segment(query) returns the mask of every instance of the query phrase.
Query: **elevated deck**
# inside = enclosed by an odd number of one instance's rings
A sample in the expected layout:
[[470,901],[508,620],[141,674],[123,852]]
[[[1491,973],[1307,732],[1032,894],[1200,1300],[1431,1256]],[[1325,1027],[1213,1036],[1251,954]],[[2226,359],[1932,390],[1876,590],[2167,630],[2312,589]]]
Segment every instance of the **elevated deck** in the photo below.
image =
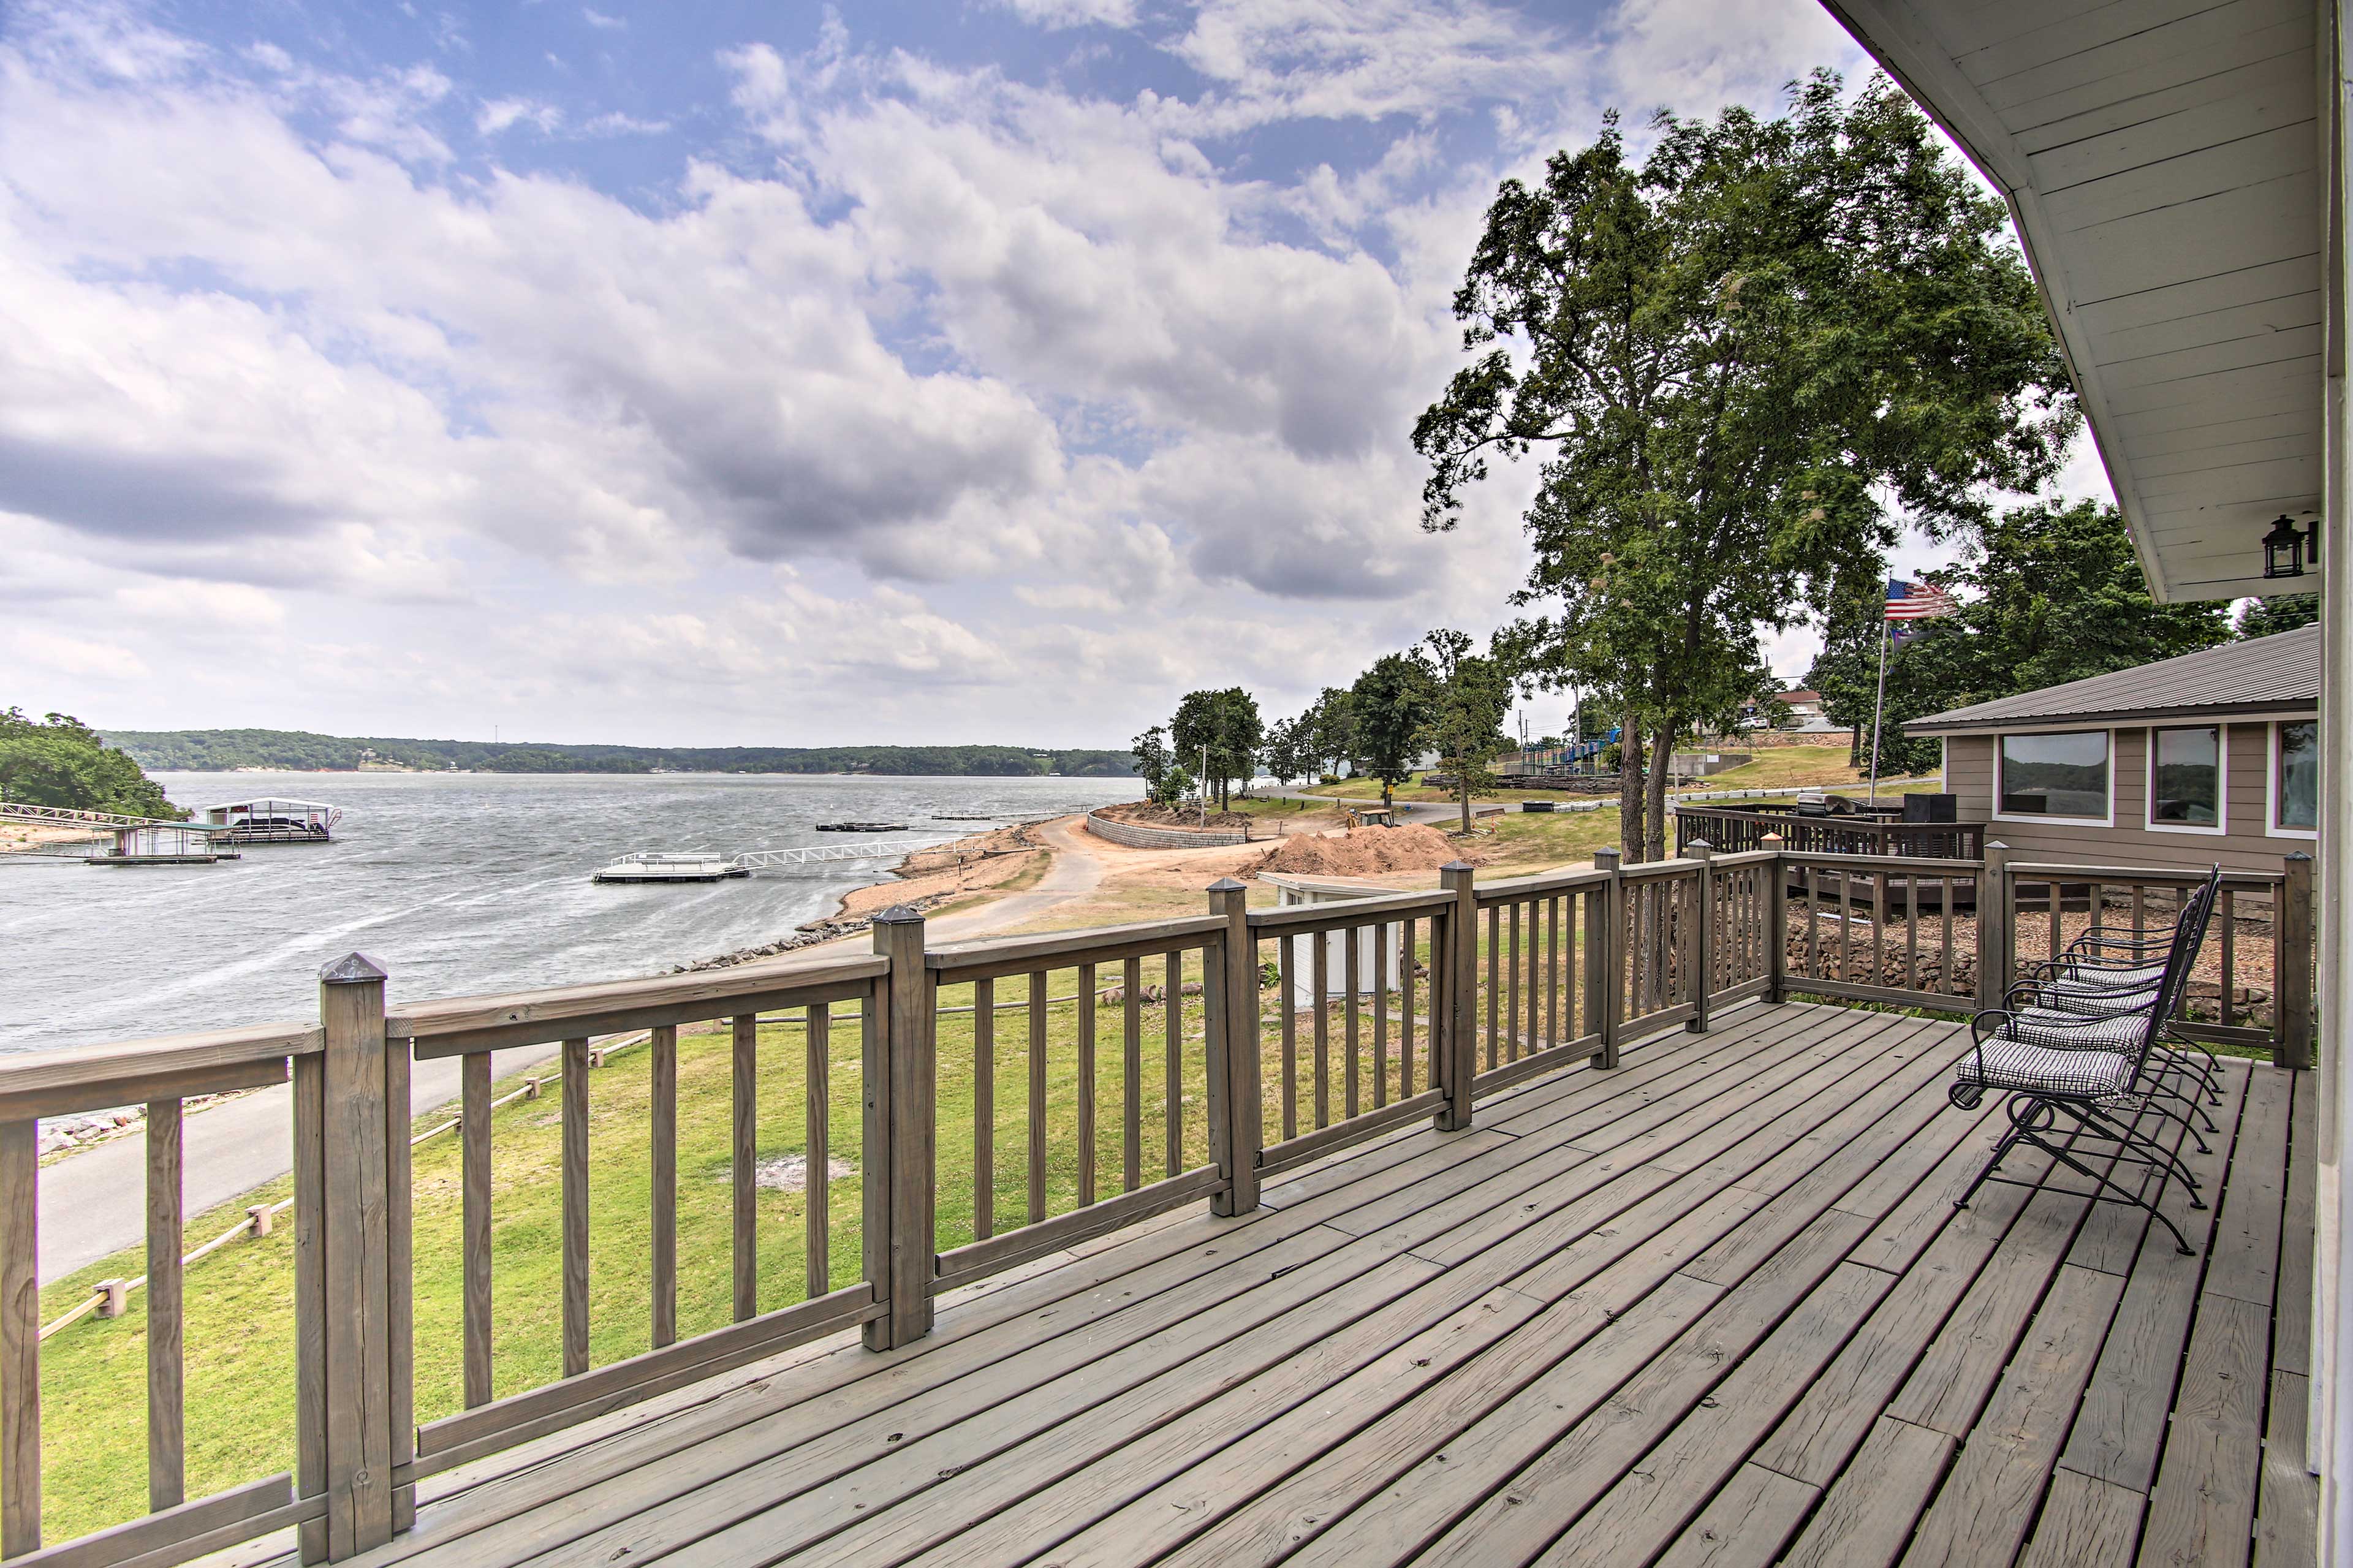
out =
[[2233,1061],[2211,1153],[2186,1151],[2214,1204],[2201,1214],[2168,1202],[2201,1252],[2185,1259],[2138,1210],[1996,1185],[1964,1213],[1951,1200],[1986,1152],[2000,1113],[1952,1110],[1942,1091],[1967,1030],[1896,1014],[1793,1004],[1740,1008],[1706,1034],[1653,1036],[1610,1073],[1572,1068],[1483,1097],[1472,1131],[1405,1131],[1282,1176],[1253,1215],[1220,1220],[1188,1210],[944,1296],[932,1336],[881,1354],[838,1341],[805,1347],[422,1483],[414,1531],[357,1560],[367,1563],[982,1564],[1512,1563],[2227,1563],[2312,1562],[2316,1487],[2303,1469],[2315,1099],[2311,1076]]

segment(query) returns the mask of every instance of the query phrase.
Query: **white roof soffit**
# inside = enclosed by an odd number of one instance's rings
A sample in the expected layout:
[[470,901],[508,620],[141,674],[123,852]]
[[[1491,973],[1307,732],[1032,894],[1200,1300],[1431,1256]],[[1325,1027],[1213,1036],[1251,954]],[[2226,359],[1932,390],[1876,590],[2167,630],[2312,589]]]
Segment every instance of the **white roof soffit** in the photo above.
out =
[[2317,0],[1822,0],[2008,197],[2153,593],[2166,602],[2240,597],[2282,587],[2263,581],[2262,536],[2277,515],[2317,516],[2323,491],[2323,180],[2316,114]]

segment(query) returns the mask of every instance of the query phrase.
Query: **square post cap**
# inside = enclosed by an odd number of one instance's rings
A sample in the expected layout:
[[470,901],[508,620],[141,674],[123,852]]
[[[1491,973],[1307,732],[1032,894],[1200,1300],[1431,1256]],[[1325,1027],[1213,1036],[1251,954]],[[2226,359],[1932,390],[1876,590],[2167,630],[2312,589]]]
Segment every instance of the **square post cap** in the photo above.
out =
[[1214,892],[1247,891],[1246,884],[1229,876],[1221,878],[1208,886],[1206,891]]
[[873,917],[871,923],[879,925],[892,925],[915,923],[922,923],[924,918],[921,911],[909,905],[900,904],[891,906]]
[[323,984],[344,984],[379,983],[387,979],[387,971],[369,956],[355,951],[322,967],[319,978]]

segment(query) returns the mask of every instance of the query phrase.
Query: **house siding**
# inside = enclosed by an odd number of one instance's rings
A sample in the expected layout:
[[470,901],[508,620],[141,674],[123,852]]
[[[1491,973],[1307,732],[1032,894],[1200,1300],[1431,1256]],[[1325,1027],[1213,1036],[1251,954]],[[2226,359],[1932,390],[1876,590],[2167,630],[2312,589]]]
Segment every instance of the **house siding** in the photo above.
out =
[[2219,863],[2231,871],[2277,872],[2284,857],[2299,849],[2313,852],[2312,840],[2270,836],[2266,830],[2270,724],[2226,724],[2226,832],[2219,835],[2153,831],[2146,826],[2149,732],[2147,727],[2116,727],[2112,761],[2113,826],[2011,818],[1994,821],[1996,736],[1979,734],[1948,736],[1946,748],[1946,787],[1955,795],[1960,821],[1989,824],[1988,837],[2010,847],[2015,858],[2194,869]]

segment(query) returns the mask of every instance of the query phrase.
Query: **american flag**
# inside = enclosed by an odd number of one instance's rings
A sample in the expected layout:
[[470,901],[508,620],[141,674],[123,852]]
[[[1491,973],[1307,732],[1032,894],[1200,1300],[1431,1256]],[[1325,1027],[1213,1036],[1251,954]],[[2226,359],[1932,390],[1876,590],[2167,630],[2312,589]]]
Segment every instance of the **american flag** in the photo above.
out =
[[1883,616],[1890,621],[1905,621],[1955,615],[1960,606],[1948,594],[1932,584],[1890,579],[1888,584]]

